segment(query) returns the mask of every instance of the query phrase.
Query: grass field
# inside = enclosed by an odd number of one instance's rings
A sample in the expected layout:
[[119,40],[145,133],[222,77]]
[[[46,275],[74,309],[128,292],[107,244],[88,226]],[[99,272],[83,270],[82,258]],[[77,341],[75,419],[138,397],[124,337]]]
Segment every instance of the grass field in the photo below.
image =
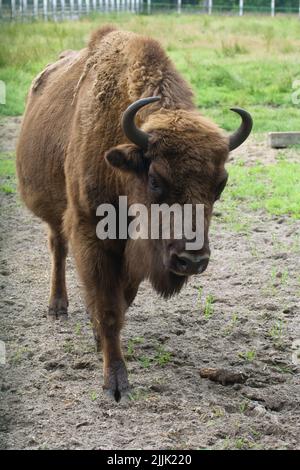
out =
[[67,21],[62,23],[40,22],[20,24],[14,23],[1,25],[0,34],[0,79],[6,83],[7,91],[7,105],[0,105],[0,115],[19,115],[23,113],[25,96],[32,79],[47,63],[56,60],[59,52],[65,49],[78,49],[85,46],[90,31],[105,23],[113,23],[122,28],[153,36],[160,41],[185,77],[191,83],[196,94],[197,103],[204,113],[212,117],[223,127],[228,130],[236,128],[237,118],[227,109],[233,105],[244,106],[252,112],[255,122],[254,131],[259,132],[277,130],[298,130],[300,119],[300,105],[292,105],[292,85],[295,80],[300,79],[300,23],[297,17],[233,17],[186,15],[137,16],[139,15],[98,15],[73,22]]
[[[120,15],[98,15],[73,22],[53,23],[36,22],[28,24],[3,24],[0,31],[0,61],[1,71],[0,78],[7,84],[7,104],[0,106],[1,115],[19,115],[23,113],[25,97],[32,78],[48,63],[56,59],[60,51],[67,49],[78,49],[84,47],[91,31],[103,23],[113,23],[122,28],[153,36],[162,43],[177,66],[194,88],[198,105],[205,114],[214,118],[218,124],[229,131],[237,126],[237,118],[227,109],[233,105],[243,106],[250,110],[254,118],[256,132],[275,130],[300,130],[300,107],[292,104],[292,83],[300,77],[300,24],[297,18],[280,17],[276,18],[250,17],[239,18],[234,17],[182,16],[172,15],[150,16]],[[260,163],[250,168],[241,160],[230,167],[230,180],[224,200],[227,218],[232,228],[239,231],[245,230],[247,224],[239,215],[250,210],[264,210],[270,214],[279,215],[287,214],[295,218],[300,218],[300,166],[297,161],[289,162],[284,152],[276,164],[265,166]],[[1,191],[7,193],[15,192],[14,171],[14,152],[0,154]],[[244,203],[245,211],[241,209]]]

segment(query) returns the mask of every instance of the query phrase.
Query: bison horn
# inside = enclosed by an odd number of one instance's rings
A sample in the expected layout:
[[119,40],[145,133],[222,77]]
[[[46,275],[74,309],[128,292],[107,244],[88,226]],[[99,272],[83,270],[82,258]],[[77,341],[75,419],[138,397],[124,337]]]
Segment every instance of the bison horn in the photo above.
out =
[[241,116],[242,120],[242,122],[240,126],[234,133],[229,136],[229,150],[231,151],[235,149],[241,145],[247,138],[252,130],[253,122],[251,115],[245,110],[241,108],[237,108],[235,107],[233,108],[229,108],[233,111],[237,113]]
[[136,126],[134,121],[135,115],[141,108],[149,104],[160,100],[160,97],[156,96],[140,99],[131,104],[124,112],[122,118],[122,127],[125,134],[128,139],[135,144],[140,147],[146,150],[148,146],[149,135],[138,128]]

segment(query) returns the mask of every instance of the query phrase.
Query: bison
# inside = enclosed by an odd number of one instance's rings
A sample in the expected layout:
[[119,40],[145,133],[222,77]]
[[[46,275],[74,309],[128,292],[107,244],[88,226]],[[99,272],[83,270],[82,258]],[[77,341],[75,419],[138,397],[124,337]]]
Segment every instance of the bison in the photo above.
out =
[[[228,175],[224,167],[229,152],[243,143],[251,131],[252,121],[250,114],[239,108],[232,108],[242,119],[240,126],[229,138],[213,123],[201,115],[196,108],[192,91],[156,40],[106,26],[93,33],[86,48],[80,51],[67,51],[61,54],[58,61],[50,65],[34,80],[30,89],[17,148],[17,170],[20,194],[27,207],[48,225],[52,264],[49,318],[66,318],[68,303],[65,275],[66,256],[70,245],[84,290],[86,305],[93,326],[97,347],[103,351],[104,388],[117,402],[130,391],[126,367],[120,344],[120,334],[126,311],[133,301],[143,280],[148,279],[159,294],[168,297],[180,291],[190,275],[203,272],[207,266],[210,254],[208,232],[214,202],[218,199],[226,184]],[[205,220],[204,243],[200,250],[186,252],[183,237],[179,239],[113,239],[99,240],[96,234],[97,208],[102,203],[117,205],[119,195],[128,196],[128,204],[141,203],[148,207],[155,203],[203,204]]]

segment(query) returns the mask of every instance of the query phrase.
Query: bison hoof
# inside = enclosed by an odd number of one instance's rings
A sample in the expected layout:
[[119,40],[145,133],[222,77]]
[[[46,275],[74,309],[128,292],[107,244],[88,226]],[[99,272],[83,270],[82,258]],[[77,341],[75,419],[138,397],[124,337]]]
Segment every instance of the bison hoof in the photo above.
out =
[[122,399],[129,399],[131,389],[128,381],[128,377],[126,367],[124,362],[122,360],[113,362],[110,366],[106,368],[105,375],[105,383],[103,387],[104,391],[106,395],[118,402]]
[[52,320],[55,320],[60,319],[65,320],[68,318],[67,315],[68,302],[64,299],[59,298],[55,298],[52,302],[51,300],[48,311],[48,318]]

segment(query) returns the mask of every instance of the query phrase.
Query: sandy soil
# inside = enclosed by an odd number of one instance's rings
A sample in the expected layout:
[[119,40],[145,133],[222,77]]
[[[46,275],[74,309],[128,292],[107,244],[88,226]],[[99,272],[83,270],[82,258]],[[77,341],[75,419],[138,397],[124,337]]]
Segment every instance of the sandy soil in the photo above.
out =
[[[299,314],[300,275],[299,258],[299,222],[283,217],[271,217],[259,212],[248,214],[252,227],[251,235],[233,232],[215,217],[211,233],[212,260],[206,274],[193,277],[186,288],[177,296],[168,301],[160,299],[147,283],[143,284],[128,315],[123,337],[131,383],[134,387],[132,401],[114,403],[102,394],[102,357],[96,354],[93,337],[81,295],[72,260],[68,261],[69,321],[49,322],[46,317],[49,285],[49,259],[43,225],[24,209],[16,195],[1,194],[0,339],[6,343],[7,363],[0,366],[0,448],[17,449],[126,449],[281,448],[300,449],[300,371],[297,347],[300,343]],[[199,370],[204,367],[223,367],[246,375],[244,384],[224,385],[200,377]],[[271,162],[276,156],[276,151],[269,151],[262,140],[251,140],[246,150],[233,158],[245,158],[249,164],[260,158]],[[17,122],[6,144],[2,141],[2,150],[14,149],[13,132],[19,127]],[[213,299],[210,309],[205,306],[211,295]],[[222,202],[216,210],[222,211]]]
[[21,116],[14,117],[0,117],[0,152],[5,152],[14,151],[19,130],[21,122]]

